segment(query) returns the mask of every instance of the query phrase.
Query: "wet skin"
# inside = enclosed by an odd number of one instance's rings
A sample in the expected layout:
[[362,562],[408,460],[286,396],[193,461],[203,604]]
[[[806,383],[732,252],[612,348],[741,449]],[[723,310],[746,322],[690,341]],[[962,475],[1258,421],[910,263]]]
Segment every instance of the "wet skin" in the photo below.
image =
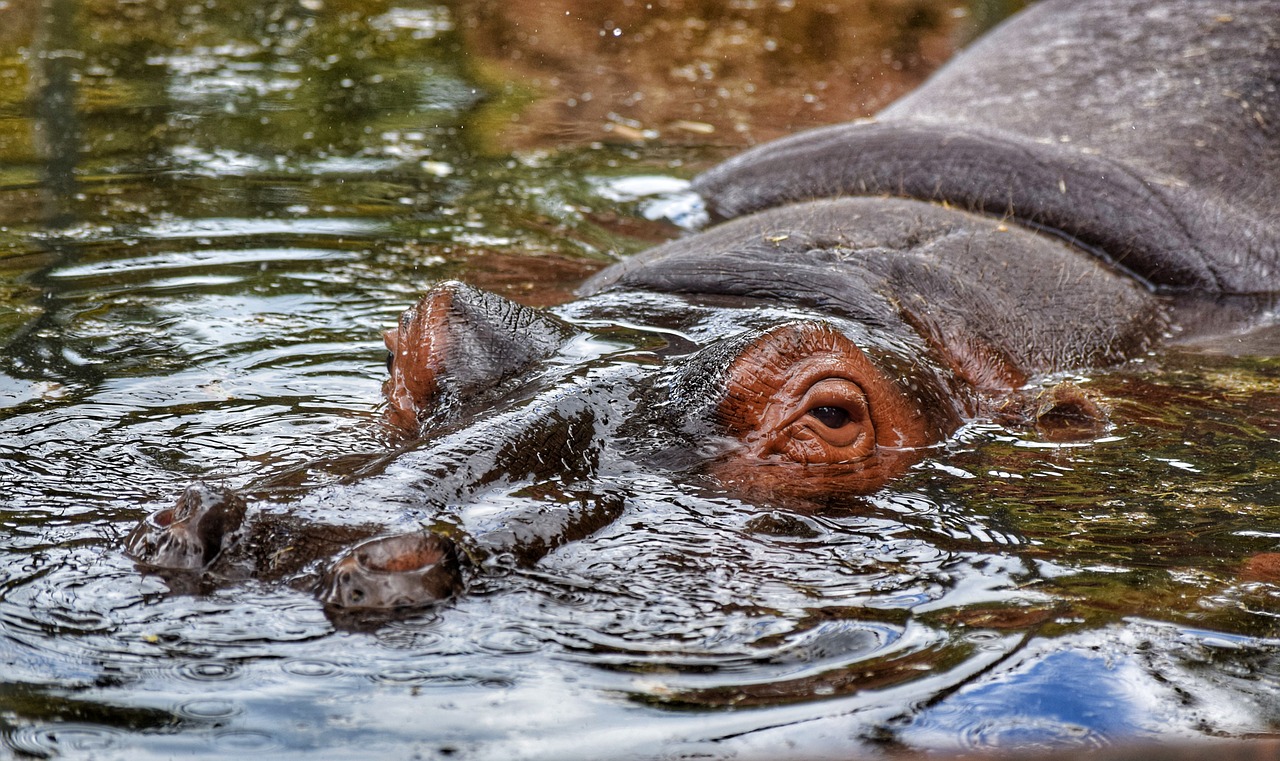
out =
[[[1102,424],[1097,403],[1066,385],[1037,400],[1021,389],[1061,372],[1109,366],[1146,352],[1172,334],[1210,330],[1222,315],[1245,314],[1280,288],[1280,237],[1273,205],[1280,188],[1280,3],[1252,1],[1210,11],[1198,4],[1048,0],[975,45],[916,93],[886,110],[879,122],[833,127],[762,146],[705,174],[693,184],[722,224],[610,267],[584,285],[579,300],[544,312],[454,282],[428,292],[387,335],[386,424],[403,443],[393,451],[365,457],[348,477],[294,498],[283,476],[238,495],[202,484],[138,526],[127,548],[145,566],[206,574],[284,579],[313,589],[335,609],[392,608],[438,602],[464,587],[470,575],[496,565],[528,563],[619,518],[633,495],[663,490],[813,511],[873,492],[935,450],[967,419],[1037,421],[1047,439],[1095,435]],[[1237,172],[1224,157],[1248,157],[1250,172]],[[1248,102],[1248,109],[1224,110],[1221,98]]]

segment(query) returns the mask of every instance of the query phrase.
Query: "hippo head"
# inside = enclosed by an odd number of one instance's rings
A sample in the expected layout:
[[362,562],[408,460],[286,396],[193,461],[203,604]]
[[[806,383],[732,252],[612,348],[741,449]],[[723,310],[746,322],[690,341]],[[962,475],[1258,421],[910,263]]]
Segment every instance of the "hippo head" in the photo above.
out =
[[590,409],[590,430],[571,441],[556,435],[533,436],[538,443],[515,450],[516,457],[576,471],[586,462],[612,461],[614,469],[655,468],[686,473],[734,494],[800,498],[806,501],[870,493],[904,471],[958,424],[958,412],[935,378],[856,323],[791,309],[771,308],[742,299],[699,300],[663,294],[599,295],[549,312],[532,309],[458,282],[439,284],[403,314],[397,327],[386,332],[390,376],[384,385],[387,423],[408,439],[428,439],[470,423],[493,435],[484,419],[519,408],[526,419],[508,430],[526,433],[539,419],[567,419]]

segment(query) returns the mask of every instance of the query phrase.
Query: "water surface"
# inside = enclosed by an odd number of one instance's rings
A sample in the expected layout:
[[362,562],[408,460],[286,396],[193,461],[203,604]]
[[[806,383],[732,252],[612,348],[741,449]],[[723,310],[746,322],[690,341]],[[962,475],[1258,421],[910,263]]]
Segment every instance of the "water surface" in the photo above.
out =
[[739,758],[812,758],[899,749],[1073,746],[1273,733],[1280,727],[1280,368],[1273,330],[1173,350],[1075,381],[1109,401],[1112,425],[1096,442],[1056,446],[1023,429],[973,424],[890,489],[813,516],[653,489],[612,526],[527,570],[484,576],[454,604],[358,628],[331,619],[310,594],[252,581],[179,588],[138,570],[119,550],[130,526],[199,478],[240,486],[301,463],[389,446],[376,420],[384,359],[380,333],[416,295],[441,278],[463,278],[534,306],[563,302],[585,275],[698,222],[681,191],[689,176],[744,146],[805,127],[869,114],[918,81],[1004,8],[999,4],[932,1],[612,4],[304,0],[300,2],[0,0],[0,643],[0,747],[34,757],[160,758],[184,753],[543,759],[738,754]]

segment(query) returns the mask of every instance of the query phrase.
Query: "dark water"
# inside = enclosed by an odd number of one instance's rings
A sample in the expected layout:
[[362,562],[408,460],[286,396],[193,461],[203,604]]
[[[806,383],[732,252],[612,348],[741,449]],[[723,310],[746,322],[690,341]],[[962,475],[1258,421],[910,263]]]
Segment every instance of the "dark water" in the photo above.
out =
[[309,594],[255,581],[177,591],[134,568],[118,548],[130,525],[201,477],[237,485],[301,462],[387,446],[376,422],[384,355],[379,333],[429,283],[458,276],[534,305],[561,302],[584,275],[692,224],[682,180],[745,145],[813,124],[867,114],[918,81],[979,27],[1006,11],[996,3],[928,2],[598,4],[469,2],[0,0],[0,632],[0,756],[139,758],[260,752],[330,757],[594,758],[731,754],[746,758],[819,757],[897,749],[1073,746],[1276,733],[1280,716],[1280,334],[1266,331],[1172,351],[1077,381],[1110,401],[1112,428],[1088,445],[1048,445],[1025,431],[975,424],[889,490],[830,514],[796,516],[653,489],[614,525],[526,570],[484,577],[456,603],[365,629],[336,625]]

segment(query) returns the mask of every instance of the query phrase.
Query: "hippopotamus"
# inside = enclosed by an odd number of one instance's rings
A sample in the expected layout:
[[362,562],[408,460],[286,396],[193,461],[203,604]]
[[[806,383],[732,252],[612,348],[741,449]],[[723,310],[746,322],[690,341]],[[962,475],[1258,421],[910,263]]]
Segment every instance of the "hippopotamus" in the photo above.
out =
[[1100,410],[1085,393],[1053,380],[1141,356],[1166,341],[1222,324],[1215,315],[1280,291],[1280,3],[1275,0],[1043,0],[976,42],[916,90],[871,119],[808,131],[749,150],[692,180],[712,225],[607,268],[582,285],[576,300],[550,309],[532,309],[458,282],[441,283],[408,308],[386,338],[385,423],[398,437],[396,446],[347,464],[346,475],[295,496],[298,474],[276,476],[240,493],[196,483],[172,506],[142,520],[126,549],[143,566],[225,577],[235,572],[310,586],[334,609],[393,608],[444,601],[492,563],[536,564],[542,556],[619,518],[635,494],[719,494],[753,505],[817,511],[878,490],[939,449],[966,421],[1008,417],[1013,409],[1050,436],[1095,431]]

